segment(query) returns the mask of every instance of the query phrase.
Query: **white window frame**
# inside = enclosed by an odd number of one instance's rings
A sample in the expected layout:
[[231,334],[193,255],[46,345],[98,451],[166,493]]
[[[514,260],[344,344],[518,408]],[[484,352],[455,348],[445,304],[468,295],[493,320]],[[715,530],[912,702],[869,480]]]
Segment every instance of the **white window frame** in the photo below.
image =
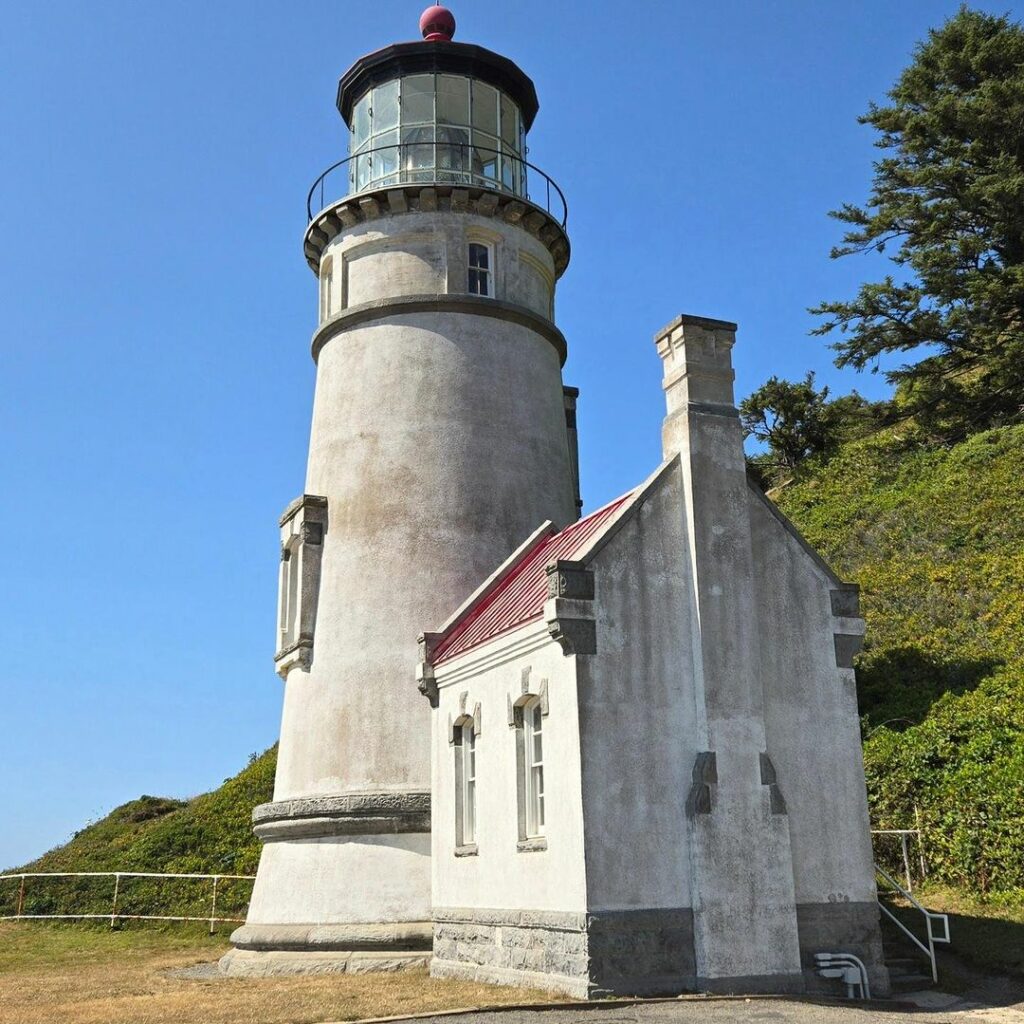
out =
[[462,826],[460,840],[460,845],[470,845],[476,842],[477,797],[476,788],[476,734],[473,721],[469,720],[463,724],[461,749],[462,763]]
[[525,811],[525,839],[542,838],[545,834],[545,805],[543,749],[543,711],[540,699],[536,698],[523,707],[523,737],[525,746],[524,769]]
[[296,640],[298,635],[300,590],[300,546],[298,535],[291,538],[283,548],[280,567],[279,606],[279,632],[278,649],[284,649]]
[[[495,298],[495,248],[492,244],[472,238],[467,245],[467,290],[468,294],[491,298]],[[487,264],[486,268],[473,264],[473,253],[474,247],[478,247],[486,252]],[[474,273],[483,276],[484,291],[474,290],[473,279]]]

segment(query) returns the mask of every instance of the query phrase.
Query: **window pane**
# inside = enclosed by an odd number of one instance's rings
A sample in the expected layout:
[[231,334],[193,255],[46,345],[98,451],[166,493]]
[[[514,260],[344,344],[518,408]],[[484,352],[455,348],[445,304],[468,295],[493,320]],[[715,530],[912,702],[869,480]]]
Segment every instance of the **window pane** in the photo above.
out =
[[382,131],[397,127],[399,119],[399,79],[379,85],[373,92],[372,109],[372,130],[375,135]]
[[469,248],[469,264],[471,267],[488,269],[488,249],[486,245],[478,243],[470,243]]
[[514,149],[518,147],[519,134],[518,129],[518,112],[514,103],[505,95],[501,93],[500,98],[501,126],[501,134],[502,140]]
[[397,173],[399,165],[398,133],[396,129],[374,137],[372,143],[373,179],[378,180],[386,179],[390,182],[397,180]]
[[434,146],[432,140],[432,128],[428,126],[416,128],[403,128],[401,133],[403,146],[401,153],[401,162],[404,180],[428,180],[433,177],[434,157]]
[[434,118],[434,81],[432,75],[421,75],[406,78],[402,80],[401,96],[401,119],[403,125],[421,122],[432,122]]
[[499,176],[498,138],[474,131],[473,171],[475,175],[497,181]]
[[542,732],[538,727],[533,736],[533,764],[539,764],[543,761]]
[[370,103],[370,93],[368,92],[355,104],[352,117],[353,133],[353,145],[357,148],[365,142],[370,133],[369,109]]
[[502,184],[510,190],[519,191],[516,182],[517,176],[520,172],[521,162],[512,152],[509,148],[503,144],[502,149],[503,153],[502,168]]
[[437,79],[437,122],[446,124],[469,125],[469,79],[448,75],[439,75]]
[[472,124],[474,128],[480,129],[494,135],[498,133],[498,94],[495,88],[475,80],[472,83]]

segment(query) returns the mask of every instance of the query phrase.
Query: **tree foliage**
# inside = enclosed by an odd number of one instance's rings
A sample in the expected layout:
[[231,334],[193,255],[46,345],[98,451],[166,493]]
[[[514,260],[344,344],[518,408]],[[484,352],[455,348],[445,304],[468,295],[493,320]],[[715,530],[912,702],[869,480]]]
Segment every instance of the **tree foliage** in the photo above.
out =
[[810,371],[802,381],[792,382],[774,376],[740,403],[739,412],[745,435],[766,444],[766,452],[753,458],[751,463],[764,485],[772,485],[793,474],[808,460],[826,459],[834,453],[842,442],[861,436],[885,418],[888,403],[870,403],[855,392],[830,401],[828,387],[815,388],[815,374]]
[[875,144],[887,154],[874,163],[873,188],[865,206],[845,204],[831,215],[850,227],[832,256],[888,251],[900,274],[864,284],[852,301],[824,302],[811,311],[827,318],[814,333],[839,332],[837,366],[877,367],[879,356],[912,351],[924,357],[887,374],[905,411],[938,436],[957,437],[992,425],[1024,420],[1024,28],[1018,24],[964,7],[942,27],[931,32],[889,94],[890,105],[872,105],[860,120],[880,133]]

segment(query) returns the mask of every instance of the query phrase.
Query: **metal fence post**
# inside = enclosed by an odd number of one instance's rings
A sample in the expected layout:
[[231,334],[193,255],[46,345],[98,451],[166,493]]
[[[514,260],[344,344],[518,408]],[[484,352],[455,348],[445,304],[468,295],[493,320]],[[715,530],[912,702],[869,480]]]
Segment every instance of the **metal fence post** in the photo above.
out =
[[903,831],[900,835],[902,855],[908,891],[912,891],[912,882],[910,864],[908,850],[907,832]]
[[25,875],[23,874],[20,879],[20,883],[16,916],[20,919],[22,915],[24,907],[25,881]]
[[213,877],[213,884],[211,910],[211,915],[209,925],[209,934],[213,935],[215,930],[217,889],[219,876],[215,875]]
[[112,930],[115,926],[116,914],[120,877],[120,873],[115,873],[115,883],[112,906],[110,925]]

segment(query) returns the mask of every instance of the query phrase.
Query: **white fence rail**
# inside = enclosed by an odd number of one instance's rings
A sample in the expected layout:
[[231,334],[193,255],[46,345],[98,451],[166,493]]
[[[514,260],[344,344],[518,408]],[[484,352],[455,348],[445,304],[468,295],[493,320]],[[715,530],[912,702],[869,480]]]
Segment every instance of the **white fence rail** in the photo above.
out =
[[[26,872],[0,875],[0,882],[18,882],[16,912],[12,915],[0,915],[0,920],[109,920],[112,929],[118,920],[139,920],[189,922],[208,922],[210,933],[214,932],[217,923],[242,923],[245,918],[217,916],[218,889],[221,883],[229,881],[253,881],[255,876],[221,874],[129,872]],[[125,913],[119,910],[119,898],[123,898],[122,881],[137,878],[156,880],[182,880],[207,881],[211,882],[209,914],[200,915],[172,915]],[[42,879],[53,880],[70,878],[107,878],[113,880],[110,911],[101,913],[56,913],[46,914],[25,912],[26,884],[29,879]]]
[[[885,903],[880,897],[879,908],[929,960],[933,982],[938,982],[935,943],[950,944],[949,915],[929,911],[914,897],[910,891],[906,890],[887,872],[876,864],[875,868],[878,875],[889,885],[884,891],[886,895],[900,897],[924,916],[925,936],[924,941],[913,933]],[[937,926],[941,926],[941,932],[937,931]],[[884,893],[880,888],[880,896]]]

